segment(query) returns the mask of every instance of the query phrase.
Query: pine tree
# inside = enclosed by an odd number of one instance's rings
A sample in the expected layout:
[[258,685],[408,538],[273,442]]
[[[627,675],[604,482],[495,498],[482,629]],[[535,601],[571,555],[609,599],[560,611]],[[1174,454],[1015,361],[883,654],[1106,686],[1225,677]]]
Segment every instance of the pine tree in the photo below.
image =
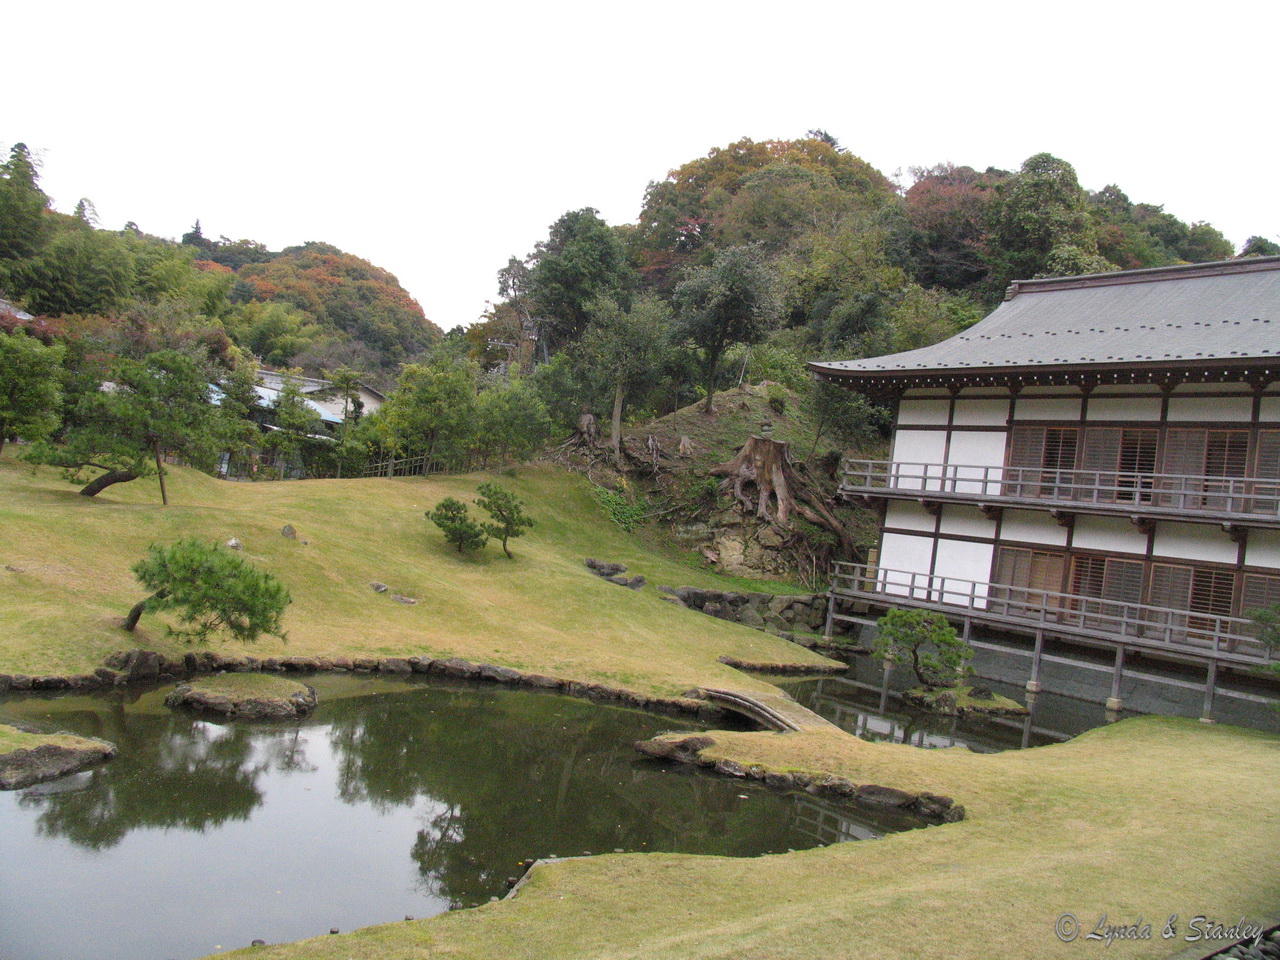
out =
[[242,558],[219,546],[193,539],[183,539],[169,546],[150,545],[147,556],[131,567],[138,580],[153,593],[132,608],[123,625],[126,630],[134,630],[142,613],[173,609],[179,610],[180,629],[169,629],[170,634],[192,641],[205,641],[218,630],[226,629],[237,642],[252,642],[264,633],[284,638],[280,620],[291,599],[287,589],[268,573],[257,570]]
[[524,503],[511,492],[494,483],[486,482],[480,484],[478,490],[481,495],[475,502],[492,517],[493,522],[484,524],[483,529],[493,538],[501,541],[503,550],[509,560],[514,558],[508,547],[508,540],[522,535],[527,530],[534,526],[534,520],[524,513]]
[[489,534],[484,527],[469,517],[467,506],[455,498],[449,497],[440,501],[435,509],[425,514],[444,534],[446,541],[455,545],[460,554],[465,550],[477,550],[483,547],[489,538]]

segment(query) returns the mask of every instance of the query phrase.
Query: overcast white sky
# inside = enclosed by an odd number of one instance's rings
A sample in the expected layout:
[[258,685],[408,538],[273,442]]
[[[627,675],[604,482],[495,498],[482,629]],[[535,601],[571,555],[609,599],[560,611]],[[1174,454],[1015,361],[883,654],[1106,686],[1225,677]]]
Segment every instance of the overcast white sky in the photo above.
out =
[[4,16],[6,83],[0,113],[0,145],[24,140],[43,161],[42,182],[58,209],[70,212],[81,195],[93,200],[106,228],[134,220],[147,232],[177,238],[199,216],[206,236],[250,237],[274,249],[311,240],[326,240],[392,271],[442,328],[473,322],[495,295],[495,274],[509,255],[527,253],[563,211],[594,205],[611,224],[635,220],[646,184],[681,163],[739,138],[793,138],[820,126],[886,173],[939,162],[1015,168],[1030,154],[1046,150],[1073,162],[1086,189],[1116,182],[1136,201],[1161,203],[1181,219],[1212,221],[1237,246],[1253,233],[1280,238],[1274,50],[1278,18],[1272,4],[1016,3],[617,2],[393,4],[382,2],[67,3],[45,0],[7,5]]

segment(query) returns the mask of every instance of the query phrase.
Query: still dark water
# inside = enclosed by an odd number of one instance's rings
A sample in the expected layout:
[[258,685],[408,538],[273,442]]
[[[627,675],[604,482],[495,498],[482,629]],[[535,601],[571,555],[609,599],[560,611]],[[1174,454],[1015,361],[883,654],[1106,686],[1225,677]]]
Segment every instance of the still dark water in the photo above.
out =
[[800,703],[854,735],[867,740],[902,743],[924,748],[964,747],[982,753],[1040,746],[1065,740],[1109,721],[1102,706],[1046,692],[1030,697],[1017,685],[984,679],[981,684],[1030,708],[1027,715],[1006,717],[977,715],[950,718],[915,707],[903,700],[900,690],[890,688],[876,669],[855,662],[848,675],[801,680],[781,678],[774,681]]
[[313,677],[321,699],[316,715],[301,723],[215,725],[163,707],[164,689],[141,694],[14,698],[0,703],[0,718],[109,739],[119,747],[118,759],[91,771],[23,791],[0,793],[0,959],[13,960],[175,960],[248,945],[254,937],[279,942],[473,905],[503,894],[522,860],[624,850],[752,856],[877,835],[914,825],[839,809],[814,798],[639,757],[631,744],[667,729],[695,729],[687,722],[540,693],[487,686],[393,683],[370,677]]

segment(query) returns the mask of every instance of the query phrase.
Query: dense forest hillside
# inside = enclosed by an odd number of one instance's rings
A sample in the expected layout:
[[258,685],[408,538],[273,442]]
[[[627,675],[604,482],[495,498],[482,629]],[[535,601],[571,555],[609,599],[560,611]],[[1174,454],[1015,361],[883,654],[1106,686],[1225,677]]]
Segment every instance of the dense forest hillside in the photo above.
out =
[[68,318],[56,326],[70,332],[94,330],[108,352],[118,350],[125,339],[159,348],[195,339],[210,343],[225,339],[267,363],[303,367],[315,373],[326,367],[358,366],[374,379],[389,380],[401,363],[419,354],[442,336],[392,274],[327,244],[311,243],[274,252],[251,240],[205,239],[198,223],[178,241],[148,235],[132,222],[117,230],[100,228],[92,202],[81,198],[72,215],[55,212],[40,185],[38,168],[26,145],[17,143],[0,169],[0,296],[41,317]]

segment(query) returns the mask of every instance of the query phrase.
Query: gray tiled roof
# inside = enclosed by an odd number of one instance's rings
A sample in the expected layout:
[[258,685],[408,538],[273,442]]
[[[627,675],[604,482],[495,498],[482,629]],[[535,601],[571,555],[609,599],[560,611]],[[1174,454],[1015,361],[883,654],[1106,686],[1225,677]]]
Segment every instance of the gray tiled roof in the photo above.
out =
[[1002,305],[972,328],[945,341],[921,349],[852,361],[809,363],[815,372],[856,377],[908,376],[917,372],[955,372],[1033,367],[1040,368],[1200,362],[1216,360],[1266,359],[1280,357],[1280,256],[1014,283]]

